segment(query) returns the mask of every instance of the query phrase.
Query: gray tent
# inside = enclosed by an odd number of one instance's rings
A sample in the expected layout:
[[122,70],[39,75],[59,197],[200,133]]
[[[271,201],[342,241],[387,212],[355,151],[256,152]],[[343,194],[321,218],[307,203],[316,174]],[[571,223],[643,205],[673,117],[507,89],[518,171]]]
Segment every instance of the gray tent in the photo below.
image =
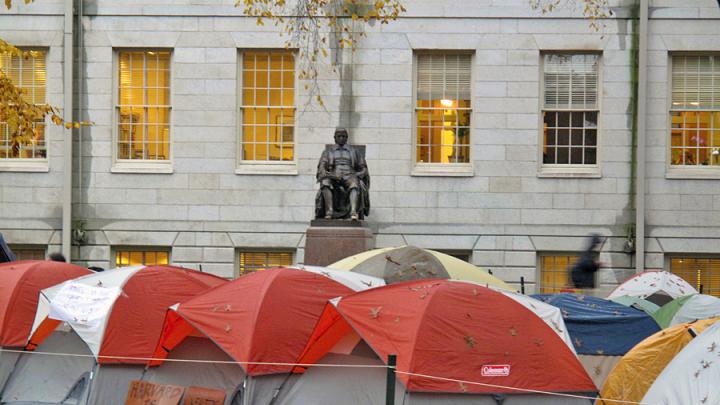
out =
[[[276,404],[281,405],[299,405],[303,404],[330,405],[338,404],[349,405],[381,404],[385,402],[387,369],[379,366],[384,364],[363,341],[349,354],[339,354],[329,353],[320,361],[318,366],[310,367],[292,386],[281,393]],[[426,393],[408,392],[398,380],[395,391],[395,403],[399,405],[428,405],[432,404],[455,405],[587,405],[595,402],[587,399],[535,394],[497,395]],[[373,367],[325,367],[321,364],[367,365]]]
[[[162,384],[170,384],[184,386],[197,386],[224,390],[226,394],[225,405],[258,404],[269,404],[282,387],[291,387],[298,376],[278,375],[247,377],[242,368],[207,338],[188,337],[169,354],[162,366],[147,368],[143,365],[98,365],[87,346],[74,331],[59,328],[33,352],[20,354],[3,352],[0,361],[0,378],[4,374],[9,375],[0,402],[14,405],[49,404],[121,404],[125,402],[129,385],[132,380],[142,380]],[[209,363],[173,361],[178,359],[191,360],[209,360]]]
[[[83,403],[82,394],[87,387],[90,372],[94,366],[95,362],[86,345],[73,331],[56,330],[35,352],[22,353],[15,364],[3,389],[1,401],[8,404],[59,403],[76,404]],[[71,355],[58,356],[51,353],[62,353]]]

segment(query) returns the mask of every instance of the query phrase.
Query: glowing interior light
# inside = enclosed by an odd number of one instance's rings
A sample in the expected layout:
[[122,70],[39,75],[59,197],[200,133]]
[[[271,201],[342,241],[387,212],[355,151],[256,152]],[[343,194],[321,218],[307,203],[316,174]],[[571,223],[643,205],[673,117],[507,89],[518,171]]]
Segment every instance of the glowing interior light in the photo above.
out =
[[441,99],[440,102],[441,105],[445,107],[452,107],[453,105],[453,100],[445,99]]

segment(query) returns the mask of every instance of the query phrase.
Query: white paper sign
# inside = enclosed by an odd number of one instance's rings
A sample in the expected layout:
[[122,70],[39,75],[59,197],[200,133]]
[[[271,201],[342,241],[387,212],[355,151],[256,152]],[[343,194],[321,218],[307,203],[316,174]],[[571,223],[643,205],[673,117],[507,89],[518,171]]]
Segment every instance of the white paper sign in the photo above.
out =
[[122,291],[117,287],[108,288],[102,287],[96,287],[74,282],[69,282],[64,285],[50,303],[49,317],[53,319],[64,321],[74,324],[90,326],[96,326],[106,315],[110,310],[115,301]]

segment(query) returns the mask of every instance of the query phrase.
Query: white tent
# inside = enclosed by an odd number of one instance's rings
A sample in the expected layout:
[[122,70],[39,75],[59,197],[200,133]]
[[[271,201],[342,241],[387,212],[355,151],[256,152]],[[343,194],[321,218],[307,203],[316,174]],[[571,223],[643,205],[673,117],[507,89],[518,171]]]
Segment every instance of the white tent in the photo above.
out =
[[720,404],[720,390],[717,385],[720,380],[720,321],[705,330],[688,344],[670,363],[657,378],[641,401],[645,403],[662,405],[669,404],[689,404],[716,405]]

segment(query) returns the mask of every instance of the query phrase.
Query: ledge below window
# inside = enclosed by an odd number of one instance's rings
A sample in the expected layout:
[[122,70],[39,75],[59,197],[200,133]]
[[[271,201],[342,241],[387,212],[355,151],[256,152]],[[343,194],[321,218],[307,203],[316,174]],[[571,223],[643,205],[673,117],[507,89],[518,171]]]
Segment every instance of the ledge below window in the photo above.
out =
[[111,173],[127,173],[150,174],[173,174],[173,167],[171,161],[155,162],[129,162],[123,161],[121,162],[115,162],[111,169]]
[[665,177],[668,179],[720,179],[720,167],[690,168],[677,168],[673,167],[667,169]]
[[411,176],[424,176],[447,177],[470,177],[474,176],[474,170],[471,164],[455,163],[451,163],[445,164],[440,163],[436,164],[418,164],[414,166],[411,172]]
[[235,171],[236,174],[241,175],[298,175],[297,162],[250,162],[244,161],[239,164]]
[[49,165],[47,160],[36,160],[4,159],[0,161],[0,172],[49,172]]
[[601,178],[602,176],[600,168],[596,166],[591,167],[541,167],[538,172],[537,177],[542,178]]

